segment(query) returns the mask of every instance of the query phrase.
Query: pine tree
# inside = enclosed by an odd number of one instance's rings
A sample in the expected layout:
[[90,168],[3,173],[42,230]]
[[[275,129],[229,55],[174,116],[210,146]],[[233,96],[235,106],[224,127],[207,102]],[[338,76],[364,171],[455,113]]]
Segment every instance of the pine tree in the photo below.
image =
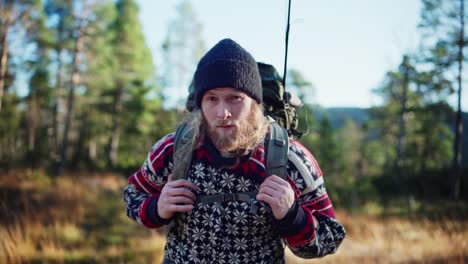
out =
[[28,41],[36,46],[34,53],[29,59],[31,75],[29,82],[29,93],[25,99],[27,103],[26,120],[26,124],[28,132],[28,147],[26,161],[33,167],[42,167],[47,166],[50,156],[51,145],[49,141],[49,134],[48,130],[51,125],[51,117],[53,97],[52,89],[50,80],[51,76],[49,69],[50,61],[49,54],[52,48],[52,33],[46,26],[46,16],[44,8],[41,1],[35,6],[36,12],[31,24],[27,31]]
[[465,36],[465,24],[467,17],[465,7],[465,0],[453,1],[431,0],[423,0],[420,28],[421,27],[425,40],[423,49],[422,60],[427,64],[424,66],[433,68],[438,74],[438,79],[433,79],[437,89],[446,87],[451,94],[457,89],[457,109],[454,120],[455,135],[453,145],[453,150],[452,173],[451,179],[452,185],[452,196],[457,200],[460,192],[461,173],[462,139],[463,129],[461,117],[462,113],[461,107],[462,95],[462,79],[463,65],[466,59],[464,58],[463,53],[468,43]]
[[[43,55],[50,39],[45,26],[45,19],[42,1],[35,0],[33,1],[0,1],[0,39],[2,39],[2,46],[0,46],[2,57],[0,65],[0,101],[7,103],[3,105],[6,113],[2,113],[1,121],[0,145],[7,155],[3,155],[9,164],[16,163],[26,158],[24,154],[39,153],[39,149],[47,149],[47,141],[38,142],[39,138],[47,136],[45,125],[48,116],[43,111],[47,109],[48,97],[48,85],[41,81],[47,79],[46,67],[39,71],[38,64],[45,67]],[[20,98],[11,87],[13,83],[20,76],[31,76],[26,98]],[[9,49],[9,41],[15,41],[14,49]],[[27,163],[33,165],[32,161]],[[34,160],[39,162],[39,158]]]
[[36,6],[41,4],[39,0],[18,0],[14,1],[8,0],[0,0],[0,112],[2,108],[2,100],[5,88],[9,56],[9,42],[10,36],[14,27],[18,26],[21,28],[27,28],[31,18],[37,10]]
[[417,189],[415,185],[409,186],[409,182],[423,182],[429,169],[428,165],[431,164],[430,168],[431,172],[439,172],[448,164],[450,157],[446,151],[446,144],[452,139],[447,130],[447,124],[445,116],[450,113],[450,107],[444,107],[444,90],[432,89],[436,84],[432,81],[435,73],[431,71],[417,71],[413,60],[408,57],[404,56],[398,70],[388,72],[385,81],[377,91],[385,99],[382,107],[375,107],[371,110],[372,122],[372,127],[380,136],[384,146],[394,146],[385,148],[386,164],[384,168],[385,175],[393,177],[393,189],[408,199]]
[[66,104],[66,114],[63,132],[63,140],[61,145],[60,158],[56,174],[61,175],[65,168],[65,164],[67,161],[67,155],[69,143],[69,132],[71,128],[72,118],[74,110],[75,98],[75,91],[81,83],[81,73],[80,69],[82,65],[82,54],[84,46],[86,32],[88,24],[88,17],[90,13],[90,6],[87,1],[84,1],[81,6],[77,10],[75,16],[77,25],[74,31],[74,48],[71,54],[72,58],[71,68],[72,67],[70,78],[70,84]]
[[71,73],[71,66],[69,60],[72,56],[74,41],[75,19],[73,13],[74,0],[68,0],[64,1],[58,0],[49,0],[45,2],[45,9],[47,14],[49,27],[53,34],[53,52],[51,52],[52,63],[56,65],[52,74],[54,89],[54,100],[52,112],[52,138],[54,151],[53,162],[60,162],[60,156],[61,142],[63,142],[63,130],[65,119],[64,113],[65,111],[65,96],[69,78],[67,78]]
[[111,134],[108,146],[108,165],[113,168],[117,162],[119,142],[123,128],[131,128],[131,126],[124,127],[123,121],[128,121],[127,125],[136,125],[144,110],[144,96],[152,89],[149,82],[153,79],[154,69],[150,52],[145,43],[141,25],[138,18],[138,7],[134,0],[116,0],[117,18],[112,28],[115,32],[115,36],[113,42],[115,50],[115,55],[117,62],[114,74],[115,88],[110,92],[113,97],[113,102],[111,106],[112,123]]
[[93,9],[93,19],[88,20],[87,40],[84,44],[83,62],[86,66],[82,72],[82,84],[85,88],[82,93],[77,94],[78,98],[77,104],[75,109],[76,117],[75,121],[78,134],[78,138],[74,148],[71,163],[74,167],[98,168],[102,168],[106,165],[103,161],[106,153],[104,152],[106,139],[109,137],[110,126],[110,115],[108,109],[112,102],[112,98],[105,93],[110,90],[115,86],[114,77],[114,72],[116,69],[116,63],[113,44],[115,33],[110,29],[116,18],[116,11],[114,3],[110,0],[103,1],[95,2]]
[[322,117],[319,123],[318,132],[318,141],[317,143],[318,147],[316,152],[316,156],[324,170],[329,175],[335,175],[335,173],[338,173],[342,165],[342,160],[340,154],[340,147],[337,141],[337,136],[328,116],[326,115]]

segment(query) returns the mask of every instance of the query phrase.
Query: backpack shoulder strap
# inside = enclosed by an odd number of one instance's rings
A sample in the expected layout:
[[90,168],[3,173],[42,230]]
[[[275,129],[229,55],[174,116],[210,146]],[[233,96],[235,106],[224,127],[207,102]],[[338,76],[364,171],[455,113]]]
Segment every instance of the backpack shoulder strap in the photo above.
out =
[[287,132],[285,128],[281,127],[278,123],[274,122],[270,122],[270,132],[268,137],[266,141],[266,147],[265,145],[266,153],[266,161],[265,163],[267,176],[276,175],[286,180],[286,167],[288,160],[289,144],[289,140]]
[[181,123],[177,128],[175,134],[174,140],[173,161],[173,168],[174,180],[182,179],[186,179],[189,167],[192,159],[192,155],[177,155],[179,150],[181,146],[186,144],[191,138],[192,131],[188,127],[186,123]]

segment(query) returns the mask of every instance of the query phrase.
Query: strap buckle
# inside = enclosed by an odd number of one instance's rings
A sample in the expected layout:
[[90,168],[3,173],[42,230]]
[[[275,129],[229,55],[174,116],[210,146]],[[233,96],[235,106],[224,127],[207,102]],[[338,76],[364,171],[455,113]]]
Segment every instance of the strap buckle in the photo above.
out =
[[234,193],[226,193],[222,195],[222,197],[221,201],[224,202],[230,201],[234,201],[235,199],[236,194]]

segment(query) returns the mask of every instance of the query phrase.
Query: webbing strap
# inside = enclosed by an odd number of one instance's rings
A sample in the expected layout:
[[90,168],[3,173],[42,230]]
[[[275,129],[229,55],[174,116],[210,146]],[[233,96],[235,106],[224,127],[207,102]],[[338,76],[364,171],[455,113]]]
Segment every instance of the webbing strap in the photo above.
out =
[[287,132],[285,129],[275,122],[270,122],[270,131],[269,138],[267,138],[266,155],[266,170],[267,176],[276,175],[286,180],[286,167],[288,160],[289,142]]
[[202,203],[208,204],[216,202],[235,201],[242,201],[247,202],[253,200],[255,200],[258,193],[258,191],[251,191],[251,192],[229,193],[225,193],[214,195],[201,195],[197,196],[197,202]]
[[190,139],[191,139],[191,135],[192,131],[188,129],[186,122],[178,126],[175,133],[174,144],[173,167],[174,180],[185,179],[188,172],[192,157],[191,153],[184,155],[179,154],[181,153],[175,153],[183,146],[181,145],[187,144]]

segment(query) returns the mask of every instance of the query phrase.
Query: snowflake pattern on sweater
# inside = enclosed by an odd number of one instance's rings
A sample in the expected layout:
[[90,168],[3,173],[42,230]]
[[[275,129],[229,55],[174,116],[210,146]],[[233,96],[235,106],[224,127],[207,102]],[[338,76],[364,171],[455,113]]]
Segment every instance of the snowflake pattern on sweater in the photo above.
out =
[[[295,191],[297,201],[305,216],[303,220],[290,230],[286,227],[279,227],[268,204],[253,199],[249,201],[228,201],[208,203],[195,203],[192,212],[177,215],[172,219],[173,223],[167,237],[166,250],[166,258],[175,263],[284,263],[284,246],[287,245],[293,253],[302,258],[312,258],[334,253],[345,236],[345,229],[335,218],[332,206],[327,194],[320,169],[313,156],[298,142],[291,140],[287,169],[289,182]],[[129,178],[129,184],[124,191],[124,197],[127,207],[127,215],[134,220],[148,227],[155,228],[160,227],[162,223],[155,222],[150,214],[155,214],[157,199],[172,170],[172,159],[174,134],[170,134],[154,145],[141,169]],[[194,151],[191,167],[187,179],[199,187],[196,195],[210,195],[256,191],[265,178],[264,155],[263,147],[259,146],[257,150],[247,159],[242,160],[236,167],[227,169],[213,163],[213,159],[203,147]],[[312,215],[318,220],[318,228],[315,227]]]

